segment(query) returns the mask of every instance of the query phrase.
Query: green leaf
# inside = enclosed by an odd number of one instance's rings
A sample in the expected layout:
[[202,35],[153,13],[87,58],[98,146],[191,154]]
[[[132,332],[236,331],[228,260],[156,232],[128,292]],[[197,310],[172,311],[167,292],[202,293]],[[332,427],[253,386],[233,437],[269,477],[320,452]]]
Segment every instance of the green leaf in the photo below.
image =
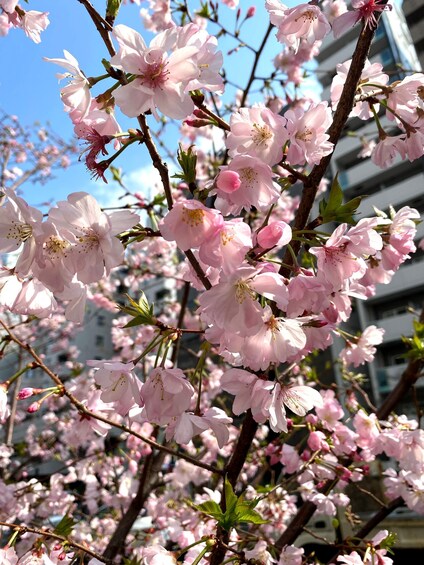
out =
[[194,505],[195,508],[208,515],[214,517],[219,523],[223,518],[223,513],[218,503],[214,501],[210,500],[202,503],[198,505]]
[[236,507],[236,506],[238,502],[238,498],[235,494],[231,484],[226,477],[225,482],[225,496],[226,510],[226,514],[228,513],[232,513]]
[[155,325],[157,320],[154,316],[154,311],[153,304],[150,305],[143,291],[140,291],[141,293],[139,300],[135,301],[132,297],[127,294],[127,298],[130,304],[129,306],[125,305],[124,306],[118,305],[120,311],[135,318],[128,323],[123,327],[132,327],[145,324],[151,325]]
[[245,504],[241,504],[237,506],[236,512],[237,522],[244,523],[263,524],[268,523],[268,520],[263,519],[259,513],[251,508],[250,505]]
[[76,523],[73,519],[73,518],[67,515],[65,515],[60,521],[57,525],[54,530],[54,533],[67,538],[72,532],[73,528]]
[[363,197],[363,196],[356,197],[344,204],[343,203],[343,191],[338,180],[338,175],[335,176],[329,194],[328,200],[324,199],[319,202],[319,211],[323,224],[331,222],[345,222],[353,225],[357,223],[353,216],[357,211]]
[[202,17],[207,19],[209,18],[211,14],[210,13],[209,6],[207,2],[203,3],[202,1],[201,6],[201,8],[200,9],[196,11],[196,14]]
[[183,149],[180,143],[179,148],[177,155],[177,159],[180,166],[181,166],[182,172],[173,175],[172,178],[178,178],[184,180],[188,184],[196,182],[196,175],[197,155],[193,151],[193,145],[189,147],[187,151]]
[[106,20],[109,21],[111,20],[113,22],[116,18],[118,14],[122,0],[108,0],[107,4],[106,13]]

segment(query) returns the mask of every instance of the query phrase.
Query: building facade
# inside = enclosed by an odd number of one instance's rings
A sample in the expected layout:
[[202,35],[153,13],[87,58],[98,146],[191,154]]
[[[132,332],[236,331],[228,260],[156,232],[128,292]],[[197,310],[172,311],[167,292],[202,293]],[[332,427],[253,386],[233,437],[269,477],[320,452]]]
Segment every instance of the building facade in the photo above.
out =
[[[331,172],[334,178],[337,172],[347,201],[359,195],[364,196],[359,211],[359,218],[374,215],[374,207],[387,212],[392,205],[397,211],[404,206],[416,208],[420,213],[424,213],[424,163],[423,159],[412,162],[402,160],[399,156],[390,168],[381,169],[369,159],[358,156],[362,147],[361,138],[377,139],[377,131],[374,121],[367,122],[354,118],[349,121],[332,159]],[[385,329],[384,342],[379,348],[375,361],[367,367],[374,401],[379,404],[386,394],[393,389],[406,365],[405,359],[400,356],[405,353],[405,347],[401,339],[401,335],[411,335],[414,315],[411,311],[420,312],[424,305],[424,251],[418,250],[416,254],[401,267],[389,285],[378,285],[374,296],[366,301],[357,301],[355,318],[359,331],[372,324]],[[392,10],[383,13],[369,56],[371,63],[380,62],[390,77],[390,82],[403,79],[407,70],[419,71],[421,67],[411,39],[410,31],[400,8],[394,5]],[[357,25],[338,39],[327,38],[318,57],[318,76],[323,87],[322,99],[329,100],[331,83],[336,73],[336,64],[342,63],[351,58],[359,32]],[[391,131],[397,126],[382,116],[380,121],[387,132]],[[343,345],[342,340],[338,340],[333,346],[333,359],[337,359]],[[416,244],[424,237],[424,224],[420,224],[417,231]],[[414,409],[410,400],[402,409],[414,416]],[[418,393],[424,397],[424,387]],[[419,380],[417,386],[424,386]]]

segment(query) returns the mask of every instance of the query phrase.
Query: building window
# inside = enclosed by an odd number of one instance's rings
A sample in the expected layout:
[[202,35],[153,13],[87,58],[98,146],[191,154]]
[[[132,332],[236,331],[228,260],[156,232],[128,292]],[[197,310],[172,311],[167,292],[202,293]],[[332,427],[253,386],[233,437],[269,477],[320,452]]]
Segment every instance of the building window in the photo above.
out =
[[95,341],[95,345],[98,347],[102,347],[104,344],[104,336],[102,335],[96,335]]
[[102,327],[106,326],[105,325],[105,316],[101,314],[100,313],[97,317],[97,326]]

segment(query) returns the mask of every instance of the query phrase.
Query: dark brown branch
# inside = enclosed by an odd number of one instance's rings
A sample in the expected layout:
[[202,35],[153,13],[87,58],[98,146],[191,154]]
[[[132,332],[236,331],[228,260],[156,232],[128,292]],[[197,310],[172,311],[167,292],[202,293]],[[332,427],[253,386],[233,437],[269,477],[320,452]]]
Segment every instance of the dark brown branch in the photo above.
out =
[[240,103],[240,107],[244,106],[252,84],[254,82],[255,78],[256,69],[261,55],[264,48],[268,40],[270,34],[274,26],[270,23],[268,28],[261,44],[257,51],[256,50],[254,61],[249,79],[245,89],[244,89],[242,97]]
[[[245,462],[250,449],[258,427],[257,423],[253,418],[251,411],[247,411],[238,439],[237,444],[234,449],[232,456],[225,470],[226,476],[233,487],[235,487],[237,480]],[[223,562],[227,550],[226,546],[229,540],[229,534],[218,526],[217,531],[217,542],[213,549],[210,559],[210,565],[219,565]],[[226,502],[223,494],[221,507]]]
[[[358,39],[351,63],[341,96],[336,110],[334,114],[332,123],[329,129],[329,141],[336,146],[352,108],[356,91],[375,31],[375,28],[366,27],[362,31]],[[329,165],[333,152],[321,159],[320,163],[314,166],[311,172],[304,181],[304,187],[300,204],[294,221],[293,230],[303,230],[308,222],[308,218],[315,200],[319,185]],[[296,255],[299,253],[301,245],[300,241],[292,241],[292,247]],[[293,258],[287,250],[283,262],[289,265],[293,265]],[[290,270],[282,266],[279,273],[285,276],[290,276]],[[388,2],[381,2],[382,5]]]
[[123,515],[104,552],[103,557],[109,560],[113,560],[119,552],[123,552],[125,541],[133,525],[140,513],[154,485],[154,483],[161,469],[165,455],[163,452],[152,452],[146,458],[142,471],[136,496],[132,500],[128,509]]
[[115,54],[115,50],[111,41],[109,34],[110,31],[112,31],[112,26],[105,20],[101,16],[88,0],[78,0],[86,9],[97,29],[102,38],[109,53],[112,58]]

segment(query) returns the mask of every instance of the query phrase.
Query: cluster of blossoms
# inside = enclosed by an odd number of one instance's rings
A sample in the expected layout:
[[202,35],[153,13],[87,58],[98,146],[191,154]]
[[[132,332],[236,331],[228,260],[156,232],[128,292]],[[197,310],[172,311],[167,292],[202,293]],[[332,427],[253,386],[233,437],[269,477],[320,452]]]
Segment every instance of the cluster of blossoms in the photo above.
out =
[[33,10],[26,11],[18,4],[19,0],[0,0],[0,36],[6,36],[11,28],[21,28],[29,38],[36,43],[40,43],[41,39],[40,34],[49,26],[48,12],[41,12]]
[[17,116],[0,114],[0,147],[1,186],[11,188],[15,190],[29,178],[32,183],[44,184],[49,180],[56,169],[67,169],[72,162],[72,156],[77,150],[73,143],[69,143],[52,132],[49,128],[43,127],[32,128],[24,127]]
[[[424,150],[424,122],[423,118],[424,102],[424,73],[414,73],[402,79],[389,84],[389,77],[383,70],[383,66],[379,63],[370,63],[367,59],[356,92],[355,104],[350,115],[365,120],[375,117],[378,131],[378,138],[371,149],[370,154],[372,161],[380,167],[388,167],[393,163],[396,157],[413,161],[421,157]],[[333,80],[331,88],[332,108],[336,108],[351,64],[350,60],[337,65],[337,74]],[[381,120],[378,116],[380,105],[385,109],[386,125],[382,125]]]
[[15,313],[43,317],[50,316],[57,308],[56,298],[67,301],[66,314],[67,318],[74,321],[82,321],[84,316],[87,285],[98,281],[113,268],[121,264],[125,248],[116,236],[138,222],[140,217],[128,210],[105,214],[92,196],[86,193],[72,193],[65,202],[60,202],[49,210],[48,219],[44,221],[40,211],[30,206],[10,189],[5,189],[6,199],[1,207],[0,230],[0,249],[1,253],[18,252],[16,263],[12,268],[2,268],[0,274],[0,304]]
[[[377,457],[391,458],[394,467],[385,471],[384,486],[388,500],[402,499],[411,510],[424,514],[424,432],[407,417],[364,411],[353,390],[364,393],[353,376],[349,391],[322,386],[310,363],[313,355],[328,348],[336,335],[346,341],[339,358],[345,366],[371,362],[385,332],[371,325],[359,337],[348,334],[343,325],[349,321],[353,299],[368,299],[379,284],[387,284],[414,250],[419,212],[408,206],[355,221],[338,200],[336,182],[315,220],[307,221],[313,207],[304,194],[324,189],[323,175],[312,188],[309,177],[335,149],[328,132],[341,97],[351,61],[338,66],[329,103],[286,96],[287,107],[276,97],[247,106],[248,85],[234,110],[221,110],[217,96],[225,91],[218,40],[206,31],[207,20],[217,21],[218,3],[211,2],[192,17],[187,6],[172,8],[168,0],[151,0],[141,14],[147,28],[158,32],[148,45],[138,31],[115,22],[116,12],[101,17],[90,3],[84,3],[105,40],[111,59],[102,61],[107,75],[88,78],[72,54],[46,60],[65,68],[61,98],[78,138],[85,142],[85,163],[101,179],[111,163],[135,141],[147,148],[162,181],[163,193],[149,201],[135,193],[133,206],[146,210],[151,224],[141,227],[139,216],[127,208],[107,214],[89,193],[75,192],[43,214],[18,195],[12,182],[4,188],[0,207],[0,253],[11,253],[15,264],[0,268],[0,307],[8,323],[1,321],[0,356],[13,352],[13,343],[22,349],[21,368],[0,385],[0,421],[10,420],[7,391],[25,372],[30,381],[17,394],[16,420],[28,427],[21,451],[29,458],[25,470],[6,445],[0,447],[0,520],[14,524],[15,533],[0,557],[7,565],[56,565],[83,560],[95,565],[121,557],[146,565],[203,565],[233,561],[285,565],[317,563],[314,557],[292,544],[291,530],[296,528],[298,502],[329,518],[356,510],[347,489],[365,481]],[[370,157],[384,167],[397,155],[412,160],[422,156],[423,74],[415,73],[392,85],[380,65],[365,61],[351,116],[376,120],[380,139]],[[350,11],[342,0],[304,3],[290,9],[278,0],[266,0],[266,7],[283,48],[273,65],[298,87],[302,77],[301,66],[313,57],[332,28],[335,36],[360,21],[372,29],[383,6],[376,0],[354,0]],[[83,321],[87,292],[97,306],[114,312],[118,284],[134,295],[157,276],[173,278],[184,291],[181,303],[164,304],[158,314],[142,294],[138,302],[132,299],[113,323],[112,338],[118,356],[78,363],[78,352],[69,345],[74,324]],[[150,113],[161,126],[169,120],[185,120],[181,131],[195,144],[198,133],[215,142],[211,128],[223,134],[211,155],[180,146],[178,186],[172,188],[167,169],[156,149],[148,122]],[[391,564],[387,529],[354,546],[346,539],[346,555],[333,554],[334,561],[351,565]],[[0,0],[0,30],[17,22],[37,41],[47,15],[29,17],[13,0]],[[44,523],[50,516],[70,514],[82,520],[60,529],[73,532],[51,542],[45,529],[20,529],[19,523]],[[67,351],[67,361],[52,370],[35,349],[46,335],[54,343],[45,352]],[[61,461],[65,467],[52,474],[45,486],[31,475],[34,464]],[[123,524],[128,531],[143,506],[150,521],[148,531],[138,535],[135,528],[116,542]],[[137,122],[137,129],[122,130],[114,114],[116,108]],[[233,38],[239,39],[241,26],[256,13],[251,7],[243,18],[237,10]],[[378,118],[380,107],[386,108],[388,126],[402,130],[390,138]],[[37,385],[31,369],[44,371],[55,386]],[[113,85],[94,98],[92,87],[111,78]],[[23,147],[8,143],[15,162],[24,161]],[[288,193],[294,184],[305,184],[301,198]],[[111,142],[117,153],[99,163]],[[113,269],[124,264],[116,283],[110,278]],[[30,330],[31,316],[37,316],[37,337]],[[14,181],[12,168],[1,181]],[[33,423],[33,415],[40,417],[42,430]],[[66,302],[64,314],[55,301]],[[235,9],[237,0],[222,2]],[[236,427],[244,414],[242,432]],[[120,2],[107,4],[113,12]],[[119,171],[113,177],[123,186]],[[191,286],[198,291],[192,303]]]

